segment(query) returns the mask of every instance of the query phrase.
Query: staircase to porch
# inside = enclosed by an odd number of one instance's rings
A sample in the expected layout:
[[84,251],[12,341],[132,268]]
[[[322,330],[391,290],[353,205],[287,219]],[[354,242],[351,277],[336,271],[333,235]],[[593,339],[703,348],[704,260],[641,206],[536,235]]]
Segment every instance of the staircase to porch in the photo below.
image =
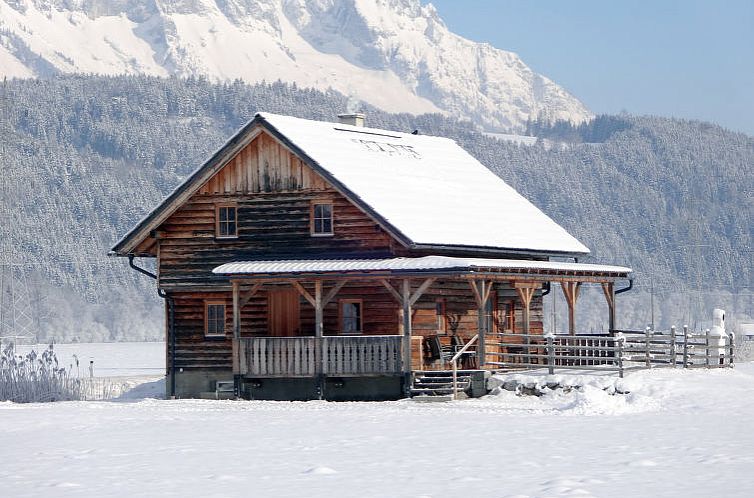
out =
[[455,388],[453,382],[453,370],[438,370],[436,371],[414,371],[410,393],[412,398],[419,401],[449,401],[454,399],[454,390],[457,394],[456,398],[476,397],[486,393],[485,385],[485,370],[458,370]]

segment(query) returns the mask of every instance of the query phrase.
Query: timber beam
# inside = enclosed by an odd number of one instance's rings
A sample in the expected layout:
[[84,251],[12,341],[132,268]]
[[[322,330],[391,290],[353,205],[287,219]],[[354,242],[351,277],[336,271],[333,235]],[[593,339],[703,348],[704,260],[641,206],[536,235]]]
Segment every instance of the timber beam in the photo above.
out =
[[528,282],[515,282],[514,287],[521,302],[522,302],[523,318],[524,334],[530,334],[530,307],[532,299],[536,291],[541,288],[541,283],[530,281]]
[[581,282],[562,282],[561,286],[568,305],[569,325],[569,335],[575,335],[575,307],[581,285]]
[[609,282],[607,283],[602,283],[601,286],[607,302],[609,310],[609,328],[610,332],[614,331],[616,326],[615,319],[615,313],[616,309],[615,304],[615,291],[613,282]]
[[469,284],[475,299],[477,306],[477,327],[478,333],[477,362],[480,369],[486,362],[486,336],[489,323],[486,317],[489,298],[493,285],[492,281],[484,279],[469,280]]

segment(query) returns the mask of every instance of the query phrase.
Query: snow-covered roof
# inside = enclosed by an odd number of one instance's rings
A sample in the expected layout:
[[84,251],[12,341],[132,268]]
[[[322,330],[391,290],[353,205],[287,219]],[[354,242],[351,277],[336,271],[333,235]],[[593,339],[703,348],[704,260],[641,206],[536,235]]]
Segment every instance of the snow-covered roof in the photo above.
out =
[[589,253],[589,249],[453,141],[449,139],[304,119],[267,113],[260,113],[235,134],[166,198],[115,244],[110,253],[117,255],[133,254],[137,246],[239,151],[260,126],[281,141],[361,208],[376,219],[404,245],[417,248],[449,247],[454,248],[473,248],[576,255]]
[[394,228],[416,245],[483,247],[578,254],[587,254],[590,250],[451,139],[309,120],[261,112],[261,117]]
[[519,272],[523,271],[536,272],[562,272],[580,274],[598,274],[617,277],[624,277],[633,270],[629,268],[616,266],[564,262],[500,259],[448,257],[435,255],[416,258],[362,259],[351,259],[337,260],[333,259],[245,261],[226,263],[213,269],[213,273],[225,275],[280,274],[303,273],[393,272],[453,271],[470,272]]

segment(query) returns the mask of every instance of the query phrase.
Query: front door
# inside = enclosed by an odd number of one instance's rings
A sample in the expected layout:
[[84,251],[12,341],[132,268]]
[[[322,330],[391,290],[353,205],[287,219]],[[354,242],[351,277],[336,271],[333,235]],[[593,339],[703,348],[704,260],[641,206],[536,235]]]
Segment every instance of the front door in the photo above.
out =
[[268,328],[270,336],[283,337],[300,336],[300,297],[298,293],[295,289],[281,289],[268,291]]

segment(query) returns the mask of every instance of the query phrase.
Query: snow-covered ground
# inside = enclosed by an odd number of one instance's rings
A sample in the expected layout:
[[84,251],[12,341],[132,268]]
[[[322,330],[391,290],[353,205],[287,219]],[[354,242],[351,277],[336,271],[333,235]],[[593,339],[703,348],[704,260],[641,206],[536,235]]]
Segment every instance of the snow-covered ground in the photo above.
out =
[[[497,396],[446,403],[421,403],[409,400],[382,403],[256,402],[139,399],[145,394],[158,395],[162,386],[160,380],[140,386],[116,401],[17,405],[0,402],[0,428],[3,462],[0,468],[0,496],[274,496],[383,497],[644,496],[751,496],[751,470],[754,466],[754,363],[739,363],[735,369],[707,371],[658,370],[632,373],[623,382],[602,376],[580,391],[554,392],[538,398],[521,396],[506,391]],[[614,383],[631,394],[611,395],[600,388]]]

